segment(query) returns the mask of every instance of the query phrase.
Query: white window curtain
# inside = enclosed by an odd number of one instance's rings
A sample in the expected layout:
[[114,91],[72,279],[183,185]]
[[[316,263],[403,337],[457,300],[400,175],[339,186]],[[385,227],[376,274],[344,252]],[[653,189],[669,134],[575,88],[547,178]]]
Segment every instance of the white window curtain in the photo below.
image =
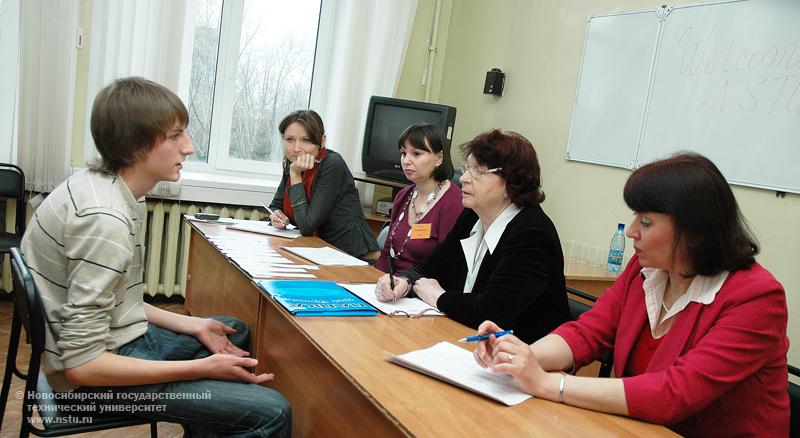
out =
[[[323,9],[313,78],[311,106],[320,112],[325,121],[329,144],[342,154],[355,171],[360,171],[360,150],[368,100],[371,95],[394,96],[416,11],[417,0],[327,0],[322,2]],[[187,12],[194,10],[190,0],[95,0],[93,10],[90,66],[88,91],[85,157],[89,160],[96,156],[88,127],[92,99],[101,88],[115,78],[132,75],[140,75],[159,82],[182,95],[181,90],[188,87],[188,70],[191,66],[190,54],[193,19]]]
[[191,56],[185,57],[187,22],[191,22],[191,17],[187,17],[187,2],[192,0],[94,0],[93,4],[90,43],[91,48],[87,89],[86,124],[84,147],[84,158],[88,164],[99,158],[91,136],[90,125],[91,110],[94,98],[102,88],[117,78],[132,76],[141,76],[159,83],[180,95],[180,84],[183,70],[191,67]]
[[417,0],[338,0],[322,2],[322,17],[312,84],[311,108],[318,111],[325,121],[328,144],[340,153],[353,171],[361,172],[360,154],[368,102],[371,95],[394,96],[402,67],[416,12]]
[[14,164],[18,162],[16,152],[16,133],[18,96],[20,23],[19,0],[0,0],[0,57],[3,61],[0,65],[0,162],[9,162]]
[[65,1],[27,0],[21,3],[21,33],[19,99],[18,163],[26,171],[26,189],[41,192],[48,192],[65,179],[69,171],[69,156],[72,128],[76,56],[75,38],[79,12],[78,0]]

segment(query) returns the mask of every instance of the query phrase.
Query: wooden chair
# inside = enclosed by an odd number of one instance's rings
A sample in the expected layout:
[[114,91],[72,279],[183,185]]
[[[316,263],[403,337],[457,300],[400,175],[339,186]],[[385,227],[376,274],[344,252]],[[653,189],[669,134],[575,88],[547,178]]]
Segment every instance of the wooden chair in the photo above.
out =
[[[52,437],[146,424],[150,424],[151,436],[157,437],[157,422],[131,416],[103,416],[82,412],[78,416],[73,412],[60,412],[53,391],[49,386],[45,377],[40,372],[40,362],[45,346],[45,318],[39,295],[29,271],[22,258],[18,248],[10,249],[15,298],[15,306],[5,372],[0,400],[0,415],[4,413],[13,373],[26,380],[25,388],[22,398],[22,418],[19,437],[26,437],[31,433],[37,436]],[[22,327],[24,327],[31,346],[31,353],[27,373],[20,372],[16,366],[16,358]],[[78,423],[69,420],[73,418],[84,420],[86,416],[92,416],[91,421]],[[38,421],[34,421],[34,411],[38,413]],[[43,428],[34,427],[34,423],[42,424]]]
[[[613,349],[603,354],[599,359],[601,365],[598,373],[598,377],[610,377],[613,366]],[[580,315],[591,309],[590,305],[572,298],[568,298],[568,303],[573,320],[577,320]],[[585,292],[569,287],[567,287],[567,293],[593,303],[598,299],[595,296]]]

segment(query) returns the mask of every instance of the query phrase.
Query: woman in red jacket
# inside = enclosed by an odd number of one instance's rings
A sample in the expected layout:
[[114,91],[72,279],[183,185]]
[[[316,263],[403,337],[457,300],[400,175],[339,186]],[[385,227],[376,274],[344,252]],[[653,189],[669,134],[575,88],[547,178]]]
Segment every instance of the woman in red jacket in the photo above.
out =
[[[600,297],[593,309],[530,346],[509,335],[479,343],[474,354],[477,362],[497,373],[513,375],[524,390],[538,397],[590,409],[633,417],[665,425],[685,436],[787,436],[789,432],[789,403],[787,393],[787,311],[784,288],[754,258],[759,248],[747,229],[732,192],[718,168],[709,160],[697,154],[684,153],[644,166],[633,173],[625,185],[624,199],[635,215],[626,235],[634,240],[635,255],[613,286]],[[613,347],[616,379],[579,377],[563,373],[585,366]],[[479,327],[478,334],[492,333],[502,329],[488,320]]]

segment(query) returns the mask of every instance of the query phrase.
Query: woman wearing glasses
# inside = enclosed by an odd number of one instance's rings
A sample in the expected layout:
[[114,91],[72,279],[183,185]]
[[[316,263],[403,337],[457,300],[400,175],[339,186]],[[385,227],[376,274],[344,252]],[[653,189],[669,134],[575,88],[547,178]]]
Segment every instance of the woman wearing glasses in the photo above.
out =
[[296,225],[303,235],[314,235],[356,257],[378,250],[378,245],[365,220],[353,177],[341,155],[325,148],[326,140],[322,118],[314,110],[299,110],[289,114],[279,124],[285,152],[283,177],[270,206],[274,213],[269,216],[273,226],[283,229],[290,223]]
[[411,125],[402,133],[398,141],[401,157],[401,164],[405,177],[414,184],[401,190],[394,198],[388,236],[375,267],[385,272],[389,272],[389,263],[393,263],[393,269],[397,271],[408,269],[416,262],[424,260],[448,234],[463,208],[461,202],[462,194],[460,188],[449,181],[453,176],[453,166],[442,129],[438,126],[430,124]]
[[501,320],[504,328],[513,329],[516,336],[532,342],[542,337],[570,318],[565,291],[561,245],[555,227],[539,205],[544,199],[537,156],[531,143],[519,134],[493,130],[479,135],[461,147],[466,160],[461,179],[463,195],[462,203],[465,208],[447,237],[427,259],[398,274],[392,290],[388,274],[380,278],[376,288],[377,298],[386,301],[412,293],[457,321],[474,328],[486,320]]

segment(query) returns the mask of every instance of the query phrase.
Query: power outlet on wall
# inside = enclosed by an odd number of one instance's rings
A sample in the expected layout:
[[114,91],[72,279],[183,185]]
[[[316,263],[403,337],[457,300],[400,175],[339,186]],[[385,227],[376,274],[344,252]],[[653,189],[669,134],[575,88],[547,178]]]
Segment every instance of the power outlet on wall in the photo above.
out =
[[161,181],[156,184],[147,194],[147,196],[165,198],[176,198],[180,195],[181,189],[181,184],[178,182],[165,181]]

